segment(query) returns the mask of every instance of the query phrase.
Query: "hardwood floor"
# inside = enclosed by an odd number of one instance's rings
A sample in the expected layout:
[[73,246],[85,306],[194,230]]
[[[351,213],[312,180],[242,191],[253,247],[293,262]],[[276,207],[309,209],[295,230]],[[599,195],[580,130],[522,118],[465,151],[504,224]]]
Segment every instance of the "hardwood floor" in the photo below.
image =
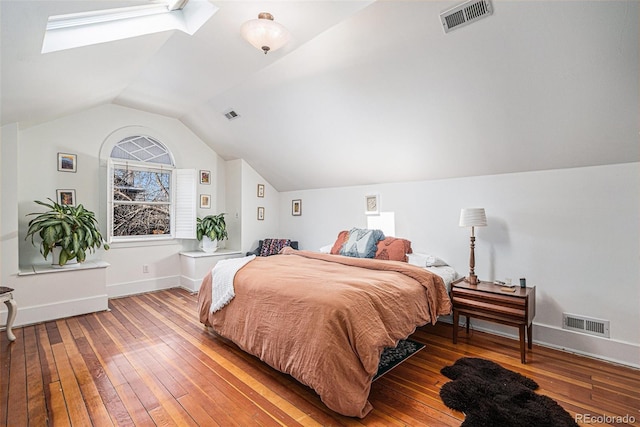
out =
[[[446,408],[439,397],[439,389],[448,379],[439,373],[441,368],[464,356],[487,358],[533,379],[540,384],[539,392],[556,400],[573,415],[581,414],[635,417],[635,425],[640,425],[640,371],[537,346],[527,354],[528,365],[520,364],[518,341],[474,331],[468,337],[462,333],[456,346],[451,343],[451,325],[440,324],[419,329],[412,337],[426,344],[426,348],[373,384],[370,399],[375,410],[363,419],[343,417],[327,409],[312,390],[241,351],[234,345],[206,331],[196,317],[196,296],[179,289],[110,300],[111,311],[74,317],[16,329],[17,342],[10,344],[2,331],[0,339],[0,426],[107,426],[111,425],[214,426],[340,425],[347,426],[459,426],[465,416]],[[613,419],[608,423],[586,423],[592,425],[626,425]]]

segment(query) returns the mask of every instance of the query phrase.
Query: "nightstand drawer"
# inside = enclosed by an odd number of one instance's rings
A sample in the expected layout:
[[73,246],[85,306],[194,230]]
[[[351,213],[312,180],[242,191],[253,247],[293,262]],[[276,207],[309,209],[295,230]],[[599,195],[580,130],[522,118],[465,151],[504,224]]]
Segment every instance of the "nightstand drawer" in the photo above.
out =
[[456,308],[460,310],[464,310],[466,309],[480,312],[484,312],[503,315],[520,319],[525,318],[525,304],[512,304],[505,302],[502,304],[498,304],[494,301],[488,300],[466,298],[463,296],[453,296],[452,301]]
[[519,306],[525,307],[526,303],[526,299],[513,294],[501,294],[489,292],[479,292],[475,290],[456,288],[452,288],[452,297],[456,297],[467,298],[480,301],[485,301],[492,304]]

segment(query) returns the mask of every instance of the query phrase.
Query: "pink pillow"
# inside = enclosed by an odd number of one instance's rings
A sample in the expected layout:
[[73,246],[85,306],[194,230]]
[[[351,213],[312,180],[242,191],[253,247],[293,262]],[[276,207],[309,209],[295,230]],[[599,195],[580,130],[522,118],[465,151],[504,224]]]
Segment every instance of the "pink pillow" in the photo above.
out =
[[392,237],[388,237],[379,242],[378,241],[376,254],[374,258],[384,260],[391,260],[407,262],[408,260],[406,254],[412,253],[411,242],[405,239]]

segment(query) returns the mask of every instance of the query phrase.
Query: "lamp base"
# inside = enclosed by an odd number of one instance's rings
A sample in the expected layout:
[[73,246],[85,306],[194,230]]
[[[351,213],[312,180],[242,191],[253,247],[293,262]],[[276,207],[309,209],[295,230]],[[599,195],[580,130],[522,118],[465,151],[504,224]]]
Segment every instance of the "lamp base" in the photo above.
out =
[[473,275],[466,276],[464,280],[470,284],[473,285],[477,285],[478,283],[478,279],[476,275],[474,273]]

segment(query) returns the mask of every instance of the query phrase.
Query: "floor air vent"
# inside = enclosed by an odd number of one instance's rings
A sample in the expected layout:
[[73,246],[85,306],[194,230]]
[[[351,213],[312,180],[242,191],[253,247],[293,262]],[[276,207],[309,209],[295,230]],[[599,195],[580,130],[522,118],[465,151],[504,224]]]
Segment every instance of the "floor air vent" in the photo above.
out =
[[581,316],[565,313],[563,313],[563,329],[572,330],[581,332],[602,337],[609,338],[610,334],[609,321]]
[[440,17],[445,33],[469,24],[483,18],[491,15],[493,11],[491,4],[489,0],[470,0],[466,2],[446,11],[441,13]]

